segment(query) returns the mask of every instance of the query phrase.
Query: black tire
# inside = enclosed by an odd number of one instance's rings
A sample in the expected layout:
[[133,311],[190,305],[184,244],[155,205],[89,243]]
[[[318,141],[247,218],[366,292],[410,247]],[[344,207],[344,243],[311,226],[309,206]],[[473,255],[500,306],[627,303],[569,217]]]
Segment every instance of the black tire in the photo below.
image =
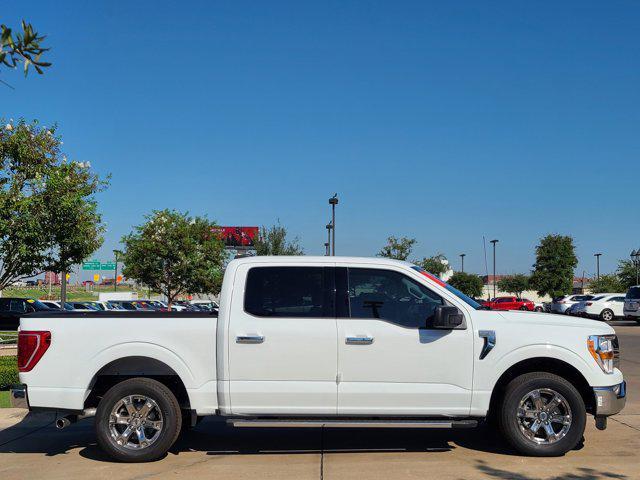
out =
[[520,310],[524,311],[528,310],[526,306],[522,306],[521,305]]
[[[97,408],[95,420],[95,425],[98,444],[107,454],[116,460],[129,463],[153,461],[163,457],[177,439],[181,429],[182,421],[182,415],[180,407],[173,393],[163,384],[155,380],[146,378],[132,378],[119,383],[111,388],[101,400]],[[154,419],[160,418],[162,422],[159,431],[155,431],[150,445],[136,449],[118,444],[111,432],[110,420],[112,409],[119,405],[123,399],[132,397],[138,401],[143,398],[151,399],[155,404],[151,415],[155,415]],[[139,411],[138,408],[135,413],[125,417],[140,422],[140,420],[133,418]],[[115,427],[126,428],[132,425],[131,424]],[[138,445],[145,445],[142,441]],[[136,434],[138,441],[140,436]]]
[[600,314],[600,319],[603,321],[610,321],[615,319],[615,316],[613,311],[609,309],[604,309]]
[[[533,372],[516,377],[507,386],[498,413],[498,424],[501,432],[509,443],[519,452],[526,455],[541,457],[561,456],[577,446],[583,436],[586,422],[586,411],[584,402],[580,394],[574,386],[564,378],[545,372]],[[532,392],[540,389],[549,390],[561,395],[570,408],[570,423],[567,430],[561,438],[550,443],[541,444],[527,437],[521,428],[521,421],[518,415],[519,403]],[[545,429],[545,424],[538,428]],[[554,428],[558,429],[557,423]],[[561,425],[560,430],[565,428]]]
[[542,312],[544,311],[543,307],[537,306],[533,309],[537,312]]

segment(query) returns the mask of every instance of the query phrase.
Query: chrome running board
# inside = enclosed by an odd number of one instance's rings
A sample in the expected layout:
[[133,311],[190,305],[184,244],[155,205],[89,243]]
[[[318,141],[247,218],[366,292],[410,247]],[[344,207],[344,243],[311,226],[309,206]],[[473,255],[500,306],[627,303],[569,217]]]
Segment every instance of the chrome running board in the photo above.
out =
[[437,428],[473,428],[478,425],[478,421],[470,419],[460,420],[453,420],[449,419],[441,420],[412,420],[404,419],[400,420],[358,419],[276,419],[260,418],[256,419],[246,418],[227,419],[227,423],[236,427],[286,428],[293,427],[298,428],[302,427],[311,428],[318,428],[322,427],[331,428]]

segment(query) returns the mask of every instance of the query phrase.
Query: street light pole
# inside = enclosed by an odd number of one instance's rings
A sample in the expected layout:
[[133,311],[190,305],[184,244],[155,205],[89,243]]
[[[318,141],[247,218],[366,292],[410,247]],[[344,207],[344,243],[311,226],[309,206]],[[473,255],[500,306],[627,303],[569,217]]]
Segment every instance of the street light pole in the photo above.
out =
[[597,280],[601,279],[600,278],[600,255],[601,257],[602,253],[595,253],[594,256],[596,257],[597,275]]
[[328,236],[327,241],[325,244],[326,252],[326,256],[330,256],[331,252],[331,248],[330,248],[332,233],[331,234],[332,228],[333,228],[331,223],[328,223],[326,226]]
[[630,253],[632,264],[634,265],[636,272],[636,284],[640,284],[640,249],[631,252],[631,255]]
[[497,285],[496,278],[496,244],[500,241],[496,239],[490,241],[493,245],[493,281],[494,299],[497,295],[496,290]]
[[466,255],[467,254],[464,253],[460,254],[461,260],[461,272],[464,273],[464,258]]
[[331,223],[332,227],[332,237],[331,244],[332,254],[334,257],[336,253],[335,250],[335,208],[338,203],[338,200],[337,193],[335,193],[334,196],[329,199],[329,204],[331,205],[332,209],[332,219]]

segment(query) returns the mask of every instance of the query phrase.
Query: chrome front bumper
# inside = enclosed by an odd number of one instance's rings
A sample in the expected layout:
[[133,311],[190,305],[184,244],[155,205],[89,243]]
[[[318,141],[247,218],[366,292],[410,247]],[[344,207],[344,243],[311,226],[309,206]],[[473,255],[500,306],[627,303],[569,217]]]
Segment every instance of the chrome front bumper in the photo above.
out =
[[607,387],[594,387],[595,403],[596,408],[595,415],[599,417],[602,416],[610,416],[618,413],[624,408],[626,401],[626,382],[624,381],[620,384]]
[[29,409],[29,405],[27,391],[27,386],[23,384],[18,385],[12,385],[10,388],[10,403],[13,408]]

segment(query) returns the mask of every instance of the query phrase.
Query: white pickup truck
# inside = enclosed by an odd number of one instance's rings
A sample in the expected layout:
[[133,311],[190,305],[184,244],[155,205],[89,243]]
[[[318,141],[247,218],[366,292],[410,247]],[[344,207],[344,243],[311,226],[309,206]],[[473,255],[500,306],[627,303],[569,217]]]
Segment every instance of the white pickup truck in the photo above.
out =
[[612,327],[597,321],[527,311],[490,311],[432,275],[409,263],[377,258],[308,257],[255,257],[234,260],[227,267],[222,288],[219,315],[180,313],[123,314],[91,313],[34,314],[22,317],[19,336],[20,384],[11,391],[14,406],[60,411],[58,427],[63,428],[81,417],[94,416],[98,443],[112,458],[132,462],[159,459],[172,445],[183,427],[193,426],[203,416],[218,415],[237,427],[359,427],[466,428],[493,419],[513,447],[523,454],[542,456],[563,455],[582,440],[588,413],[595,416],[597,428],[606,428],[606,417],[622,410],[627,389],[618,365],[618,343]]

